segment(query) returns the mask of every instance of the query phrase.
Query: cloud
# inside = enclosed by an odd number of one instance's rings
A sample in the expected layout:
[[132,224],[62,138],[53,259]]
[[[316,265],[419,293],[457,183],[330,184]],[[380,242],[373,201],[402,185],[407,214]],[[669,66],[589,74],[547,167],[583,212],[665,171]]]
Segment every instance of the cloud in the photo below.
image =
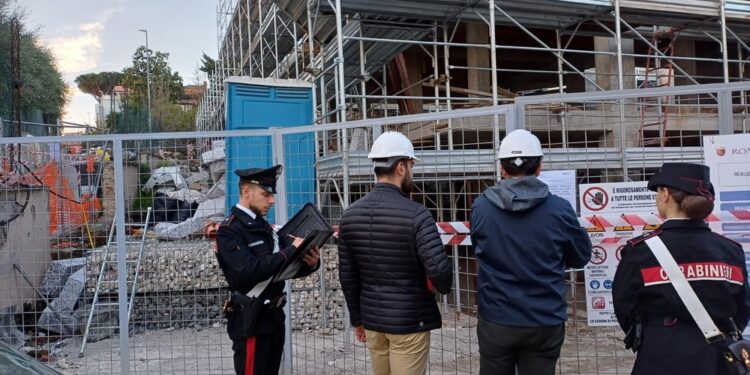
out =
[[99,14],[97,18],[99,19],[108,20],[112,17],[118,13],[123,12],[125,9],[125,1],[114,1],[115,5],[111,7],[106,9],[100,13]]
[[69,100],[65,109],[65,120],[80,123],[87,123],[94,120],[96,100],[91,96],[80,91],[72,80],[79,74],[94,70],[99,66],[101,53],[103,49],[103,37],[108,21],[118,13],[122,12],[125,8],[126,0],[111,0],[110,6],[98,12],[88,14],[84,20],[94,19],[94,22],[83,23],[63,24],[59,36],[44,39],[43,43],[51,50],[56,61],[58,68],[68,82],[69,94]]
[[86,32],[94,32],[103,31],[104,27],[102,23],[100,22],[92,22],[94,23],[81,24],[78,26],[79,30]]
[[114,5],[97,13],[95,19],[98,21],[87,23],[81,23],[74,27],[64,26],[66,36],[47,39],[45,43],[52,52],[55,57],[58,67],[64,75],[69,75],[78,74],[96,68],[99,62],[100,53],[102,49],[102,35],[105,30],[105,25],[109,19],[124,10],[124,0],[115,0]]
[[45,44],[49,47],[55,57],[58,67],[63,74],[74,74],[95,68],[98,64],[99,54],[102,48],[101,35],[104,30],[104,25],[100,22],[79,24],[77,30],[78,35],[48,39]]
[[69,83],[68,86],[68,92],[69,96],[84,95],[84,93],[78,88],[76,84],[72,83]]

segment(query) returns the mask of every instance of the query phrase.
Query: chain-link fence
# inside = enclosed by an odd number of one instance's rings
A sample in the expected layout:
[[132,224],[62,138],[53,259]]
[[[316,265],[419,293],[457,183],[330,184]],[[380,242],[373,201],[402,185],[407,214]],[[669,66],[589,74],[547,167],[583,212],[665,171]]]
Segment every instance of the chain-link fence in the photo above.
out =
[[[231,177],[232,169],[285,164],[276,205],[268,220],[281,225],[307,202],[315,202],[329,222],[336,227],[346,207],[369,192],[375,180],[367,154],[373,140],[385,130],[399,130],[411,139],[422,162],[415,165],[413,200],[426,205],[435,217],[454,271],[453,289],[447,296],[437,296],[444,326],[432,333],[429,373],[478,374],[479,358],[476,336],[476,262],[466,229],[473,200],[499,177],[495,154],[506,131],[524,126],[541,138],[545,152],[543,169],[575,171],[576,184],[645,180],[665,161],[702,161],[702,135],[746,133],[747,108],[737,103],[750,84],[729,84],[619,92],[519,98],[517,104],[312,126],[219,132],[23,138],[0,138],[2,212],[0,258],[0,338],[68,374],[167,373],[216,374],[233,373],[231,345],[221,311],[227,288],[215,257],[212,233],[237,199],[237,188]],[[282,368],[286,374],[364,374],[371,373],[367,348],[354,340],[338,278],[337,246],[334,239],[322,249],[322,268],[310,277],[289,282],[287,343]],[[582,271],[569,270],[567,335],[558,366],[558,374],[629,374],[634,356],[623,348],[620,328],[588,326]]]

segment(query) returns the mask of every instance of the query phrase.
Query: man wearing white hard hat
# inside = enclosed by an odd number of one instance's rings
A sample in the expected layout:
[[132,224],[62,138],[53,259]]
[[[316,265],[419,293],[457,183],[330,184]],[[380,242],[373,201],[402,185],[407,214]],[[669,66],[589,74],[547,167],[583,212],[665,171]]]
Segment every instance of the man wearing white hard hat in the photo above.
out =
[[494,186],[487,189],[474,202],[471,214],[471,237],[478,263],[478,299],[479,319],[477,330],[480,354],[480,375],[504,375],[553,374],[565,336],[565,323],[567,316],[565,267],[579,268],[588,263],[591,253],[591,243],[586,230],[580,227],[574,209],[566,200],[550,193],[547,185],[539,179],[543,154],[540,142],[532,133],[520,129],[509,133],[501,143],[499,153],[502,179]]
[[426,373],[430,343],[430,330],[441,328],[442,319],[432,289],[444,294],[450,291],[452,270],[432,216],[426,207],[409,199],[412,186],[412,168],[417,159],[412,144],[405,136],[397,132],[384,132],[374,143],[368,158],[372,160],[377,181],[371,192],[349,206],[341,220],[339,242],[339,277],[357,339],[362,342],[366,342],[371,354],[374,375],[421,375]]

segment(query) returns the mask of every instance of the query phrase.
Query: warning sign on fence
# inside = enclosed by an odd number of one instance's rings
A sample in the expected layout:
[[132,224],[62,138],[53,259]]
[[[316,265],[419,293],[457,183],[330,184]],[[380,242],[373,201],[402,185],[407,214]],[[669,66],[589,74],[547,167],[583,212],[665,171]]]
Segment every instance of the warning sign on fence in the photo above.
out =
[[593,326],[617,326],[611,290],[615,272],[621,258],[621,251],[628,239],[654,228],[662,221],[654,216],[657,211],[655,204],[655,193],[647,190],[647,182],[584,184],[579,186],[581,219],[592,224],[587,228],[593,245],[591,260],[584,270],[586,292],[588,325]]
[[[618,237],[611,237],[605,240],[599,237],[599,240],[591,239],[595,244],[592,249],[592,256],[590,262],[585,268],[585,284],[586,293],[588,326],[610,326],[617,325],[614,310],[612,292],[611,293],[615,271],[620,259],[619,251],[627,239]],[[614,232],[608,231],[609,236],[614,235]]]
[[647,190],[647,182],[644,181],[640,182],[612,183],[590,184],[581,184],[579,188],[580,190],[580,207],[582,215],[594,215],[604,213],[631,213],[656,212],[655,201],[655,193]]

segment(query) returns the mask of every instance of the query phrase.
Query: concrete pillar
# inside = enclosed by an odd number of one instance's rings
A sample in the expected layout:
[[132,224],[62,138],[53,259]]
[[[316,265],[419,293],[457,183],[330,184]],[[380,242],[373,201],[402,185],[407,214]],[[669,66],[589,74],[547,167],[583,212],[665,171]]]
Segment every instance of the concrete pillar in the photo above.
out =
[[[605,90],[616,90],[619,88],[618,79],[618,60],[616,55],[595,55],[596,81],[599,86]],[[624,89],[628,89],[635,88],[635,61],[634,57],[628,56],[623,56],[623,63]],[[598,37],[594,38],[596,52],[603,52],[616,53],[617,49],[615,38]],[[634,48],[633,40],[629,39],[622,39],[622,54],[633,54]]]
[[[603,147],[634,147],[640,126],[640,121],[629,121],[628,119],[634,118],[635,107],[631,105],[632,100],[624,100],[622,105],[617,104],[603,105],[599,108],[606,114],[613,125],[600,141]],[[595,55],[596,82],[604,90],[619,90],[618,69],[618,59],[615,54],[607,55]],[[635,59],[631,56],[622,56],[623,89],[630,89],[635,88]],[[616,38],[595,37],[594,40],[596,52],[604,52],[617,53]],[[632,54],[634,50],[633,39],[622,39],[622,54]],[[615,175],[607,177],[617,178],[619,176]],[[622,174],[620,170],[618,173],[621,179]],[[625,112],[621,117],[620,110]]]
[[[490,71],[486,70],[472,70],[467,70],[468,78],[468,89],[490,93],[492,92]],[[466,39],[468,44],[489,44],[489,33],[487,25],[482,23],[466,23]],[[490,50],[486,48],[467,48],[467,66],[481,68],[490,68]]]

